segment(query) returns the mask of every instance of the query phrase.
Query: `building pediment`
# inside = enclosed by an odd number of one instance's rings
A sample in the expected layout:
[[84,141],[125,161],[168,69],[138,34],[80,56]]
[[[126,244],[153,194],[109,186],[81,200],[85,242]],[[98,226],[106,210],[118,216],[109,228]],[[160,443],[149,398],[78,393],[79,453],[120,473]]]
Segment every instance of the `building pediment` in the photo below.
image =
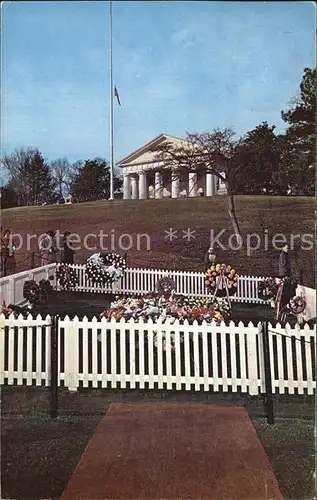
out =
[[147,143],[143,146],[120,161],[116,166],[121,168],[129,166],[145,164],[157,162],[157,154],[155,151],[155,147],[167,142],[174,144],[178,146],[186,142],[183,138],[174,137],[166,134],[161,134],[155,138]]

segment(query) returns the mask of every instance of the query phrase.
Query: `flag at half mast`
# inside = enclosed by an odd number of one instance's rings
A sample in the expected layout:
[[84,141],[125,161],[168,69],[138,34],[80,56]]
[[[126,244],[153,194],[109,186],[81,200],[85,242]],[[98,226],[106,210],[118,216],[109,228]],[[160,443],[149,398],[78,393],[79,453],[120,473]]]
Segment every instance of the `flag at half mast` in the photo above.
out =
[[114,95],[116,98],[119,105],[120,107],[121,105],[120,99],[118,91],[116,87],[114,87]]

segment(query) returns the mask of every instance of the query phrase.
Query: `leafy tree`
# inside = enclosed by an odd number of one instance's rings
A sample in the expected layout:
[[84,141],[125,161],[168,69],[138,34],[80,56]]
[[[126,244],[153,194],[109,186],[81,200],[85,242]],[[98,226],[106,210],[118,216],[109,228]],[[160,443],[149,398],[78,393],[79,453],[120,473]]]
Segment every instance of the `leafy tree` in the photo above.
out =
[[[110,168],[107,162],[101,158],[96,158],[93,160],[86,160],[83,164],[79,161],[74,167],[74,174],[70,186],[70,191],[71,195],[80,201],[93,201],[103,199],[108,199],[110,194]],[[114,177],[114,190],[121,186],[122,181],[115,176]]]
[[236,177],[234,185],[234,192],[241,194],[282,194],[287,192],[287,185],[284,177],[279,174],[280,164],[284,144],[274,132],[275,126],[269,126],[267,122],[263,122],[253,130],[248,132],[236,150],[233,161],[241,166],[239,173]]
[[313,194],[314,189],[316,162],[316,108],[317,86],[317,69],[305,68],[300,88],[299,96],[295,99],[291,107],[288,111],[282,111],[282,118],[288,125],[285,137],[287,143],[285,146],[285,154],[283,160],[283,167],[288,178],[291,189],[298,194]]
[[49,203],[55,201],[56,197],[55,188],[55,184],[51,174],[49,166],[37,148],[21,148],[16,150],[10,155],[4,157],[3,164],[8,173],[10,186],[15,191],[19,205],[34,205],[41,204],[45,202]]
[[235,133],[230,127],[223,130],[214,129],[213,132],[195,133],[187,133],[186,139],[179,145],[167,141],[153,149],[156,154],[156,160],[164,164],[176,169],[198,170],[202,165],[206,168],[226,185],[228,196],[228,211],[234,232],[239,236],[241,235],[239,224],[237,219],[235,207],[234,192],[235,179],[241,167],[235,160],[235,153],[241,142],[240,139],[234,140]]
[[279,138],[283,145],[280,163],[279,176],[284,179],[284,183],[287,184],[290,193],[294,195],[303,195],[310,196],[314,195],[315,187],[315,164],[307,165],[307,155],[303,152],[294,150],[293,145],[288,140],[287,136],[280,136]]

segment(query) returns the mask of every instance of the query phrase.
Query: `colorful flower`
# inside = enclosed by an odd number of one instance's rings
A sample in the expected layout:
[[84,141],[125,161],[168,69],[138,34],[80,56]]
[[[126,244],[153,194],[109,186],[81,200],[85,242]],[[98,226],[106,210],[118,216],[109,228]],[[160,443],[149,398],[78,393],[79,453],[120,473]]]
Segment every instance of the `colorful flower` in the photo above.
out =
[[[236,293],[238,277],[237,277],[235,269],[231,265],[221,264],[218,263],[210,268],[206,273],[206,279],[205,281],[206,287],[210,289],[211,293],[216,289],[219,277],[224,276],[227,281],[228,287],[230,294]],[[223,295],[225,289],[217,290],[217,294]]]

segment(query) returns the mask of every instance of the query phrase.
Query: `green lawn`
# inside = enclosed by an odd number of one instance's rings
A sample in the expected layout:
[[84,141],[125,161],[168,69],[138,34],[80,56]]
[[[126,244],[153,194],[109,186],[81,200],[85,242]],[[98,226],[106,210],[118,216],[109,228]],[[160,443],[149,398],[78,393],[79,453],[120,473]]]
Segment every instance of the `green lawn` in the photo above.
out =
[[[279,233],[283,233],[290,244],[292,234],[294,239],[294,248],[289,251],[294,274],[298,276],[303,269],[304,285],[314,286],[314,274],[315,258],[314,251],[301,248],[300,238],[305,234],[314,235],[314,215],[315,201],[313,197],[302,197],[236,196],[236,208],[243,239],[243,247],[238,250],[229,249],[228,243],[232,230],[227,210],[226,197],[220,196],[209,198],[146,200],[129,200],[103,201],[71,205],[36,207],[21,207],[2,211],[2,226],[22,235],[25,243],[27,234],[39,235],[51,228],[62,231],[68,230],[78,233],[82,239],[88,233],[98,234],[100,230],[109,235],[104,240],[104,245],[108,247],[108,251],[124,252],[118,243],[123,234],[130,234],[132,247],[128,251],[129,266],[153,267],[167,269],[204,270],[203,258],[210,242],[211,230],[216,235],[224,229],[219,241],[226,249],[215,246],[218,260],[232,264],[240,274],[267,275],[276,275],[279,250],[272,248],[272,237]],[[248,252],[246,246],[247,236],[257,232],[260,238],[260,249]],[[82,263],[93,250],[82,249],[76,253],[76,263]],[[170,242],[166,237],[165,231],[171,228],[178,231],[177,238]],[[194,231],[195,238],[187,242],[182,231],[189,228]],[[16,256],[21,261],[26,251],[25,245]],[[130,245],[126,236],[122,241],[123,245]],[[36,239],[34,238],[32,249],[37,250]],[[255,237],[251,237],[252,246],[256,242]],[[95,241],[89,240],[89,244],[94,245]]]
[[313,420],[304,420],[297,418],[289,419],[277,418],[274,425],[269,425],[262,419],[253,419],[253,423],[268,455],[285,499],[291,499],[310,500],[316,497],[315,485],[313,476],[315,471],[315,461],[314,436],[315,424]]

